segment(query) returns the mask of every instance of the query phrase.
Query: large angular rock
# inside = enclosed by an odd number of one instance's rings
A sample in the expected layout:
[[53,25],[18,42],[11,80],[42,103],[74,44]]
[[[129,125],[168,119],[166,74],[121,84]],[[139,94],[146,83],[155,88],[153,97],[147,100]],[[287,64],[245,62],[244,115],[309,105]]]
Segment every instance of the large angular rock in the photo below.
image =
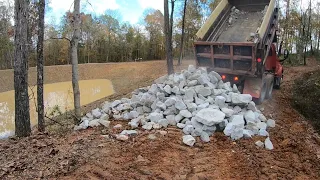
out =
[[267,124],[264,122],[260,122],[255,125],[260,129],[262,129],[266,130],[267,128]]
[[146,113],[150,113],[152,110],[152,109],[146,106],[144,106],[142,107],[144,112]]
[[175,104],[175,106],[178,110],[182,111],[180,110],[183,110],[187,109],[187,107],[183,101],[181,100],[177,100]]
[[200,137],[201,141],[206,142],[210,142],[210,138],[208,134],[209,133],[203,132],[202,131]]
[[189,102],[193,102],[195,94],[195,93],[194,89],[188,88],[190,89],[186,89],[184,95],[183,99]]
[[179,123],[184,117],[180,114],[179,114],[175,116],[175,119],[176,123]]
[[177,127],[181,129],[185,128],[186,126],[186,124],[181,123],[177,123]]
[[221,76],[216,72],[212,71],[209,73],[209,76],[211,76],[215,77],[218,81],[217,82],[213,82],[211,83],[216,83],[221,80],[222,80]]
[[264,143],[265,144],[265,148],[268,150],[273,150],[274,148],[274,147],[269,137],[267,137]]
[[154,85],[151,85],[150,89],[147,91],[151,94],[152,94],[156,95],[157,93],[158,91],[159,93],[158,86],[156,84],[152,84]]
[[93,117],[99,119],[100,118],[102,114],[99,108],[95,108],[97,109],[92,110],[91,115],[92,113]]
[[160,120],[159,120],[158,124],[162,126],[163,127],[167,128],[169,124],[169,121],[166,119],[162,119]]
[[274,128],[276,124],[274,120],[270,119],[268,120],[267,121],[267,127],[269,127]]
[[176,126],[177,122],[175,120],[175,116],[173,115],[170,115],[166,116],[166,118],[168,122],[169,125]]
[[246,105],[252,101],[252,96],[249,94],[243,94],[231,93],[232,104],[239,105]]
[[110,121],[105,120],[101,119],[100,118],[98,122],[102,125],[107,128],[110,126]]
[[193,112],[197,110],[197,105],[195,103],[191,103],[187,102],[188,103],[184,103],[187,105],[187,109],[191,112]]
[[197,89],[196,88],[196,92],[201,95],[205,97],[209,96],[210,94],[211,96],[211,88],[207,87],[201,87]]
[[183,129],[184,134],[188,135],[192,133],[194,129],[195,128],[191,125],[186,125]]
[[174,86],[172,89],[172,93],[177,94],[175,95],[180,95],[181,94],[180,89],[178,86]]
[[176,102],[176,98],[175,97],[171,97],[167,99],[164,104],[168,107],[169,107],[175,104]]
[[208,75],[209,78],[211,83],[215,84],[218,83],[219,80],[218,79],[214,74],[210,72]]
[[167,84],[164,88],[164,91],[169,94],[171,94],[172,90],[172,88],[168,85]]
[[133,136],[138,134],[139,133],[135,130],[123,130],[120,134],[120,135],[124,135]]
[[188,68],[188,72],[190,73],[194,73],[196,70],[195,66],[191,65],[189,65]]
[[147,130],[151,130],[153,127],[154,123],[153,122],[149,122],[142,126],[143,129]]
[[113,108],[117,106],[122,103],[120,100],[114,100],[116,101],[112,102],[111,107]]
[[166,75],[164,76],[163,76],[159,78],[154,81],[156,84],[162,84],[167,80],[168,76]]
[[219,106],[221,108],[227,107],[226,102],[225,104],[226,99],[222,96],[217,96],[215,99],[215,104]]
[[245,129],[240,128],[236,128],[232,131],[231,135],[231,139],[234,140],[236,140],[241,139],[244,135],[243,130]]
[[212,109],[206,108],[207,109],[203,109],[198,112],[195,117],[197,121],[205,125],[212,126],[212,125],[221,123],[224,119],[225,118],[225,114],[222,112],[216,109]]
[[164,103],[160,101],[159,100],[156,104],[156,106],[162,110],[166,110],[167,107],[166,107],[165,103]]
[[183,137],[183,143],[187,145],[192,147],[192,145],[193,147],[196,141],[195,138],[190,135],[186,135],[184,136]]
[[249,102],[247,109],[250,110],[254,111],[253,112],[257,111],[257,109],[255,104],[252,100],[251,102]]
[[192,116],[192,114],[187,110],[181,110],[179,114],[182,116],[187,118],[191,118]]
[[197,106],[197,110],[200,110],[208,108],[210,104],[207,102],[205,102]]
[[197,78],[199,79],[197,79],[200,84],[204,85],[208,83],[209,81],[210,83],[210,80],[208,76],[206,75],[208,74],[202,74]]
[[192,87],[197,85],[198,83],[198,81],[196,80],[191,80],[193,81],[189,81],[187,84],[188,87]]
[[153,114],[152,112],[149,116],[150,120],[155,123],[158,123],[160,119],[163,119],[163,114],[155,112]]
[[173,106],[170,107],[163,112],[164,115],[173,115],[177,114],[177,111],[175,107]]
[[227,136],[234,136],[232,137],[235,141],[238,137],[242,137],[243,135],[244,124],[245,124],[244,120],[243,115],[233,115],[230,119],[230,123],[228,123],[223,132]]
[[99,119],[95,119],[91,121],[90,121],[88,125],[90,126],[88,127],[97,127],[101,125],[99,122]]
[[231,117],[234,113],[235,112],[231,109],[227,108],[223,108],[221,109],[224,114],[225,112],[226,117]]
[[244,117],[246,121],[248,124],[251,123],[257,123],[255,114],[252,110],[248,110],[244,115]]

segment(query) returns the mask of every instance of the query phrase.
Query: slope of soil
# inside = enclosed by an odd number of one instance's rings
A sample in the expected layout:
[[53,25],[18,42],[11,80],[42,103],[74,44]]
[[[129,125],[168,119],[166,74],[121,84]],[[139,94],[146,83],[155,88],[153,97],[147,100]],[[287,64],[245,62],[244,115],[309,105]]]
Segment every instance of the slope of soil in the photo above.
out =
[[293,87],[293,93],[292,102],[295,108],[308,119],[309,119],[314,126],[317,131],[320,132],[320,108],[319,110],[320,104],[320,73],[319,71],[315,71],[313,72],[307,73],[297,80],[296,79],[295,84]]
[[[295,78],[318,68],[314,65],[306,67],[290,67],[285,70],[285,79],[281,90],[274,92],[273,99],[263,102],[264,114],[275,119],[277,124],[275,128],[270,130],[270,136],[275,148],[271,151],[255,147],[254,142],[260,138],[244,139],[234,142],[220,133],[216,133],[207,145],[198,140],[194,148],[186,147],[182,142],[182,132],[174,128],[165,129],[169,134],[163,135],[155,131],[148,132],[140,131],[139,135],[131,138],[125,142],[121,142],[114,139],[114,135],[122,130],[97,128],[85,130],[80,132],[73,132],[62,137],[43,135],[37,135],[19,140],[0,141],[0,179],[32,179],[36,178],[71,179],[320,179],[320,138],[299,113],[292,108],[290,103],[293,82]],[[111,127],[118,123],[123,124],[123,129],[127,128],[126,122],[112,122]],[[148,134],[155,134],[157,138],[153,140],[148,138]],[[153,66],[155,71],[160,67]]]

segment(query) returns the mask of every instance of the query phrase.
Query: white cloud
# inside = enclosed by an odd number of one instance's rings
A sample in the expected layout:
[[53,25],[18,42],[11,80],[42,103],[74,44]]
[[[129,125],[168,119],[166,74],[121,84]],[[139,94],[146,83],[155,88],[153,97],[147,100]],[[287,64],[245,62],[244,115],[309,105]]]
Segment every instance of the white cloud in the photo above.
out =
[[[117,9],[120,7],[116,2],[116,0],[91,0],[85,1],[87,0],[82,0],[81,3],[81,7],[84,7],[83,11],[87,12],[91,12],[97,14],[102,14],[108,9]],[[52,10],[49,15],[49,18],[46,18],[47,22],[48,22],[50,18],[52,21],[56,21],[56,24],[60,22],[62,16],[68,11],[73,11],[73,1],[75,0],[51,0],[49,4],[49,6]]]
[[[85,5],[88,10],[96,12],[97,14],[101,14],[105,12],[105,10],[110,9],[118,9],[119,7],[119,6],[116,2],[116,0],[88,0],[88,2],[86,1],[81,1],[82,4],[80,5]],[[52,0],[49,4],[49,5],[55,12],[60,11],[64,11],[73,10],[73,1],[75,0]]]
[[[86,9],[90,12],[95,12],[97,14],[103,14],[107,9],[111,9],[114,10],[119,8],[120,7],[116,2],[116,0],[89,0],[90,4],[85,5],[88,7]],[[85,3],[87,3],[86,1]]]
[[163,11],[164,9],[164,1],[162,0],[138,0],[138,1],[140,5],[143,9],[150,8],[159,9],[157,10]]

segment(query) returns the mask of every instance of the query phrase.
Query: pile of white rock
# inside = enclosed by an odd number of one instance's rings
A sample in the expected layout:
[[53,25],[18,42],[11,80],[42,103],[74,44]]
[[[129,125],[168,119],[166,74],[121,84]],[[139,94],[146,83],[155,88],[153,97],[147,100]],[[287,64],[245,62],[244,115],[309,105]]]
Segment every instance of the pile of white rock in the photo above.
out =
[[[105,102],[101,109],[96,109],[84,116],[80,125],[75,127],[75,130],[84,129],[101,125],[109,127],[109,117],[115,120],[122,120],[127,121],[133,131],[124,130],[119,136],[120,137],[138,134],[135,130],[140,126],[145,130],[165,128],[169,126],[175,126],[181,129],[185,135],[182,138],[184,143],[192,147],[196,141],[195,137],[199,137],[203,142],[209,142],[210,138],[216,131],[220,131],[233,140],[237,140],[241,138],[250,138],[255,135],[269,137],[268,128],[276,126],[274,120],[268,120],[256,107],[251,95],[247,94],[241,94],[235,85],[231,86],[229,82],[224,83],[220,75],[214,71],[209,72],[204,68],[196,69],[194,66],[190,65],[187,70],[168,76],[161,77],[155,81],[155,83],[148,87],[138,89],[134,91],[131,99],[125,98],[111,102]],[[257,146],[261,147],[265,145],[267,149],[273,149],[273,145],[268,137],[265,143],[256,142]]]

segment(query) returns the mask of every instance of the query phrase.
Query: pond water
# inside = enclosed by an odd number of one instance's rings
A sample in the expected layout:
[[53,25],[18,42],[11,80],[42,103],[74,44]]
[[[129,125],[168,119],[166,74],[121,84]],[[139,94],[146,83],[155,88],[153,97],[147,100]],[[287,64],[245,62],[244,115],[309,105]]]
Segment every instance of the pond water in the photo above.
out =
[[[45,112],[48,116],[52,116],[57,115],[60,111],[61,113],[74,109],[73,102],[73,98],[72,81],[68,82],[64,82],[44,85],[44,100]],[[85,80],[79,81],[81,100],[81,105],[85,105],[108,96],[113,94],[114,90],[112,84],[110,80],[102,79],[98,79],[94,80]],[[0,138],[5,138],[14,134],[15,125],[14,120],[15,112],[14,91],[8,91],[6,92],[0,93]],[[30,115],[32,127],[37,124],[36,99],[36,93],[37,89],[36,86],[29,88],[30,108]]]

